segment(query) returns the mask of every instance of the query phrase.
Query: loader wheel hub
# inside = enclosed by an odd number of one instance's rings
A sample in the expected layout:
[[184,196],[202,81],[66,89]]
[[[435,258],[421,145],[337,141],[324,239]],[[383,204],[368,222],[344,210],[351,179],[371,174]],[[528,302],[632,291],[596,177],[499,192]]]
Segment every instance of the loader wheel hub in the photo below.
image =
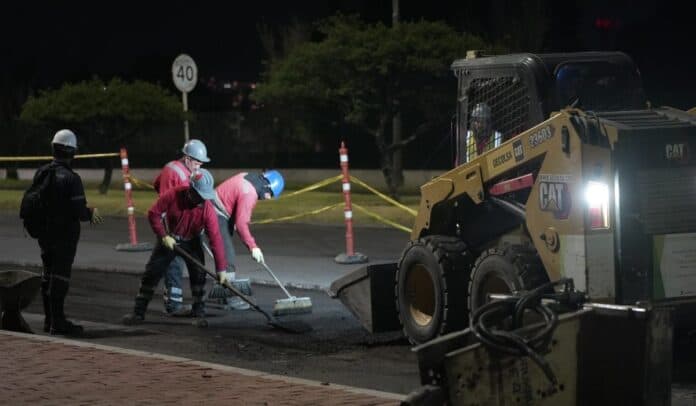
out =
[[419,264],[411,268],[406,281],[406,294],[408,301],[411,318],[420,326],[426,326],[432,322],[435,311],[435,298],[434,283],[429,272],[423,265]]

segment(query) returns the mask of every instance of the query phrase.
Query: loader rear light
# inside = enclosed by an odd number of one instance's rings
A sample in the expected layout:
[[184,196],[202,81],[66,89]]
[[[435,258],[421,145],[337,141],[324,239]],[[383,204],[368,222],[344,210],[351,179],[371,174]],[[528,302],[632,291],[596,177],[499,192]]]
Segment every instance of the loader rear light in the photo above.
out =
[[590,180],[585,187],[585,198],[588,209],[588,218],[591,229],[605,229],[609,227],[609,218],[608,214],[609,204],[609,188],[607,184]]

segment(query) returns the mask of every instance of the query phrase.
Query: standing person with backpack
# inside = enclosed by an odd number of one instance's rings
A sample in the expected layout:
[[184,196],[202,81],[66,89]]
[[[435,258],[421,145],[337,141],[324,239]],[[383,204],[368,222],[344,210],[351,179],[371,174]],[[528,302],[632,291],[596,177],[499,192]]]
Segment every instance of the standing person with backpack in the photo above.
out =
[[51,334],[76,335],[81,334],[84,328],[69,321],[64,313],[64,302],[68,292],[72,267],[80,234],[80,221],[89,221],[93,224],[100,224],[104,220],[99,216],[97,208],[88,208],[81,177],[71,169],[71,164],[77,149],[76,135],[70,130],[62,129],[55,134],[52,141],[53,161],[37,169],[32,187],[28,190],[22,202],[21,215],[30,234],[38,239],[43,265],[41,288],[45,316],[44,331]]
[[[196,139],[192,139],[185,143],[181,151],[183,156],[179,159],[168,162],[154,180],[154,187],[160,197],[169,191],[181,186],[189,186],[189,180],[192,174],[204,164],[210,162],[205,144],[201,141]],[[177,256],[168,266],[164,276],[165,287],[164,300],[164,306],[167,314],[173,316],[190,316],[192,307],[183,303],[182,275],[185,263],[181,257]]]

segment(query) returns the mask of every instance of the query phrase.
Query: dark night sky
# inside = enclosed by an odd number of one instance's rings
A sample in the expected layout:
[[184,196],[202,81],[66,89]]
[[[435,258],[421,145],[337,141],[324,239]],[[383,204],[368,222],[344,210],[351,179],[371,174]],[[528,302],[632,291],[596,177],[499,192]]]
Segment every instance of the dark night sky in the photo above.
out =
[[[159,82],[171,88],[170,69],[174,56],[185,51],[197,61],[201,77],[214,75],[224,79],[257,80],[264,56],[256,30],[257,23],[284,24],[293,16],[307,22],[338,11],[360,13],[366,20],[390,22],[391,0],[355,1],[308,1],[186,2],[176,1],[162,2],[98,1],[87,3],[26,1],[3,4],[0,26],[3,68],[8,78],[28,78],[34,88],[56,86],[62,82],[82,80],[95,75],[106,78],[116,75],[131,79],[138,78]],[[656,101],[681,107],[696,106],[693,41],[695,30],[692,14],[685,11],[686,7],[675,1],[578,1],[548,2],[553,19],[544,46],[547,51],[564,51],[598,49],[620,49],[632,55],[642,71],[648,92]],[[478,19],[478,24],[470,24],[474,8],[489,7],[487,2],[472,1],[430,2],[401,0],[402,20],[443,19],[461,31],[469,24],[477,34],[485,34],[492,21]],[[602,38],[593,23],[596,17],[611,18],[620,24],[617,31]]]

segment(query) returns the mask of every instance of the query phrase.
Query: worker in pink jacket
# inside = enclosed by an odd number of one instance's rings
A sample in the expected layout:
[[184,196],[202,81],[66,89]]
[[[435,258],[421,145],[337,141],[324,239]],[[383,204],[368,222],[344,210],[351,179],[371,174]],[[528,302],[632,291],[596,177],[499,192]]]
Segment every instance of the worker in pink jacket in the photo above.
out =
[[[210,162],[205,144],[201,141],[196,139],[192,139],[185,143],[181,151],[182,157],[167,163],[155,179],[153,185],[159,196],[166,194],[170,190],[182,186],[188,186],[190,176],[204,164]],[[163,298],[166,314],[173,316],[188,316],[191,312],[191,306],[183,304],[182,278],[185,264],[182,258],[176,257],[169,265],[164,276],[165,289]]]
[[[216,197],[214,201],[218,219],[219,228],[225,251],[230,279],[234,281],[236,277],[236,270],[234,266],[235,252],[232,241],[233,234],[236,229],[242,241],[250,251],[253,258],[260,263],[264,262],[263,254],[249,228],[253,211],[259,199],[277,198],[282,192],[284,187],[284,180],[281,174],[275,170],[270,170],[259,173],[240,173],[227,179],[216,188]],[[229,308],[242,310],[250,307],[238,297],[234,296],[226,299]]]
[[[200,169],[191,176],[190,187],[184,186],[173,189],[161,196],[148,211],[148,218],[151,226],[158,239],[158,243],[152,253],[142,277],[139,292],[136,298],[133,313],[126,315],[123,320],[124,324],[135,324],[143,321],[147,307],[159,282],[170,263],[178,256],[173,250],[174,245],[178,245],[203,264],[204,260],[200,237],[203,230],[207,234],[214,257],[218,280],[222,283],[228,280],[227,262],[217,220],[216,211],[212,201],[215,197],[213,176],[206,169]],[[193,298],[192,317],[205,317],[204,289],[206,273],[187,261],[189,271],[190,283]]]

